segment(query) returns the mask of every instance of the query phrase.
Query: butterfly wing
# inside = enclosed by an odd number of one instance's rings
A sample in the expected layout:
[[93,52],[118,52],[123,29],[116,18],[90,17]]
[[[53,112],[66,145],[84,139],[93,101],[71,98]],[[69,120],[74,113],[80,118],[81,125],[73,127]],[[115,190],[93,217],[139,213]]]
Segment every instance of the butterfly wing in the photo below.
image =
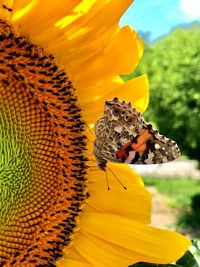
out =
[[164,136],[159,134],[157,130],[154,130],[152,126],[149,124],[144,123],[143,128],[139,135],[131,141],[126,145],[122,146],[116,153],[116,157],[122,161],[120,162],[125,162],[131,164],[156,164],[165,163],[171,161],[175,159],[180,155],[180,151],[175,141],[169,139]]
[[108,116],[104,116],[99,119],[95,125],[95,131],[96,139],[94,143],[94,148],[93,152],[96,157],[97,161],[100,162],[104,160],[109,161],[115,162],[119,162],[122,160],[117,159],[115,153],[117,151],[121,148],[121,143],[117,144],[116,140],[119,140],[120,136],[119,132],[113,131],[113,128],[115,128],[115,122],[111,120],[110,120]]
[[95,125],[95,129],[96,139],[94,145],[94,153],[98,161],[102,160],[116,162],[125,162],[131,164],[153,164],[171,161],[178,157],[180,154],[179,148],[175,142],[158,133],[158,131],[153,129],[153,127],[145,122],[143,116],[129,103],[122,101],[121,103],[116,97],[111,101],[106,101],[104,112],[103,116],[99,119]]

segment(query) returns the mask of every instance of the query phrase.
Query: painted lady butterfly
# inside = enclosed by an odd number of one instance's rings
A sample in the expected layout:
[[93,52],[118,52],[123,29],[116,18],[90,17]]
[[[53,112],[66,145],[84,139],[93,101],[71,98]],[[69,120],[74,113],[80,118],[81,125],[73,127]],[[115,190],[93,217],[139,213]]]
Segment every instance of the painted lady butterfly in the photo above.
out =
[[180,151],[175,141],[169,139],[164,136],[159,134],[157,130],[153,129],[152,125],[148,124],[144,121],[143,116],[129,103],[119,101],[117,97],[110,101],[106,101],[103,116],[95,123],[95,132],[96,138],[93,151],[97,161],[99,168],[105,171],[107,162],[108,161],[120,163],[137,164],[159,164],[174,160],[180,155]]

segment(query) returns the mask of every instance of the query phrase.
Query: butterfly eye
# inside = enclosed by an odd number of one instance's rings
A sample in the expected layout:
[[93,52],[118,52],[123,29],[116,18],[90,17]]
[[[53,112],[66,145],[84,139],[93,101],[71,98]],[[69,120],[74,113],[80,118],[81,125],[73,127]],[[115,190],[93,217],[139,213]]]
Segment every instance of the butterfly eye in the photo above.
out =
[[116,117],[117,116],[120,114],[120,110],[117,108],[116,107],[113,111],[113,113]]

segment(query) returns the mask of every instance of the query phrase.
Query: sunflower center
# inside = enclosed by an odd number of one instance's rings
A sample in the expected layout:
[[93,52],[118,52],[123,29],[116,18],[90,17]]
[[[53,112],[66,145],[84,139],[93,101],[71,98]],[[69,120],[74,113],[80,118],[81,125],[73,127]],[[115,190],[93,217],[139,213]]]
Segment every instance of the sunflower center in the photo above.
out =
[[63,246],[68,245],[76,225],[76,220],[81,210],[82,203],[85,198],[85,160],[82,151],[85,147],[85,139],[83,133],[84,124],[81,118],[80,110],[77,106],[77,100],[74,89],[65,72],[57,66],[53,56],[48,54],[40,47],[34,44],[26,37],[22,36],[4,21],[0,21],[0,153],[0,266],[48,266],[61,256]]

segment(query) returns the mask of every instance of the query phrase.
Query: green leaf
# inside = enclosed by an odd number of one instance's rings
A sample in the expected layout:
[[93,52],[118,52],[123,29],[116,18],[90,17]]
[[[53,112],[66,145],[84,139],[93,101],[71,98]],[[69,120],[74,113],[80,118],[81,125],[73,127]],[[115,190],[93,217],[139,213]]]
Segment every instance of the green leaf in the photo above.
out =
[[199,267],[199,266],[193,254],[189,251],[187,251],[182,258],[180,258],[177,262],[177,264],[181,265],[179,266],[188,267]]

